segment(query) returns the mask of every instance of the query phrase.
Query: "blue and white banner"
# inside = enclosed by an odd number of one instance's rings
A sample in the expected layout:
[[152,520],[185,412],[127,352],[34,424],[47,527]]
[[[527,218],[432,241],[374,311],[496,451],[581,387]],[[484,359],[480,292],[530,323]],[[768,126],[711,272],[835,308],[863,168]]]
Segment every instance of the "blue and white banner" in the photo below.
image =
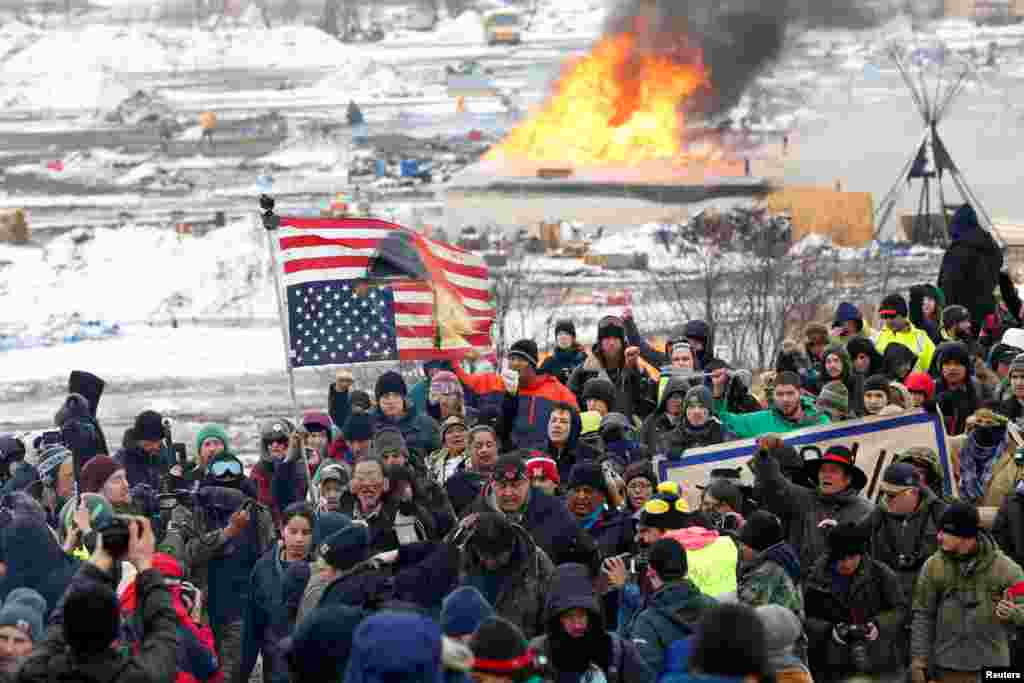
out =
[[[945,434],[939,415],[915,410],[896,415],[868,418],[799,430],[780,435],[785,442],[800,451],[806,446],[815,446],[823,452],[831,445],[857,446],[856,465],[866,474],[868,483],[862,494],[873,500],[878,496],[882,473],[898,454],[912,447],[927,447],[937,453],[943,474],[946,495],[958,494]],[[688,451],[678,461],[658,456],[654,463],[660,481],[676,481],[684,488],[691,511],[699,508],[701,491],[696,487],[706,484],[713,469],[726,468],[740,469],[744,483],[753,483],[753,475],[747,465],[757,449],[756,440],[749,439]],[[816,454],[807,454],[808,459],[817,458]]]

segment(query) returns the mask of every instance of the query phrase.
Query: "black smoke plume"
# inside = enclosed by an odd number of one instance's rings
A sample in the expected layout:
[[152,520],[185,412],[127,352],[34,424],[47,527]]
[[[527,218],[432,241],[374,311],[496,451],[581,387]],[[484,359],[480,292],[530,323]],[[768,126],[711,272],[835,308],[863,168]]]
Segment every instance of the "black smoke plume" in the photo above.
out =
[[637,49],[691,61],[698,47],[703,57],[703,64],[710,72],[711,90],[687,105],[688,110],[710,117],[720,114],[734,106],[754,79],[777,60],[789,39],[810,28],[865,28],[876,23],[874,12],[859,0],[844,2],[840,0],[623,0],[614,7],[605,26],[605,35],[634,31],[638,36]]

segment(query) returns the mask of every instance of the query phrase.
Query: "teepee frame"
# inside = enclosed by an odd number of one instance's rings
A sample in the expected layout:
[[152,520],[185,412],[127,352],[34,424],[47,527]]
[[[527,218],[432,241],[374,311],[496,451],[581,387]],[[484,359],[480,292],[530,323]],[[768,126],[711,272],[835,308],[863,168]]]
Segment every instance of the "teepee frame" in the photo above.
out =
[[[1005,244],[987,211],[967,182],[962,172],[953,159],[939,133],[939,125],[948,114],[953,103],[964,90],[972,68],[964,62],[959,73],[944,86],[941,72],[935,87],[931,93],[921,73],[916,81],[902,55],[894,45],[889,52],[921,115],[924,125],[922,136],[913,153],[902,169],[895,183],[880,203],[875,213],[875,240],[880,237],[898,201],[914,180],[920,180],[921,187],[913,226],[915,233],[930,222],[933,208],[938,209],[943,221],[942,243],[949,244],[949,209],[954,209],[959,205],[947,205],[942,180],[948,175],[963,202],[974,207],[982,225],[990,231],[999,242]],[[931,203],[937,194],[937,207]]]

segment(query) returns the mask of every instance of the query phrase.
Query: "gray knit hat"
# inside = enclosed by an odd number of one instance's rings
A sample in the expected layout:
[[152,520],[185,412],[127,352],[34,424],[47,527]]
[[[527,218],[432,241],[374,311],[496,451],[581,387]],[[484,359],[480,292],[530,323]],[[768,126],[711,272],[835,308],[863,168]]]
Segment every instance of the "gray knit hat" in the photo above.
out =
[[690,388],[686,393],[684,401],[684,406],[688,407],[696,402],[710,412],[713,412],[713,398],[709,389],[701,385]]
[[840,381],[832,381],[825,384],[816,400],[816,407],[820,410],[827,412],[831,415],[835,413],[845,416],[849,416],[849,392],[846,386]]
[[400,430],[393,428],[386,428],[377,432],[373,438],[372,447],[372,452],[375,457],[383,458],[385,454],[398,451],[402,452],[408,458],[409,452],[405,439]]

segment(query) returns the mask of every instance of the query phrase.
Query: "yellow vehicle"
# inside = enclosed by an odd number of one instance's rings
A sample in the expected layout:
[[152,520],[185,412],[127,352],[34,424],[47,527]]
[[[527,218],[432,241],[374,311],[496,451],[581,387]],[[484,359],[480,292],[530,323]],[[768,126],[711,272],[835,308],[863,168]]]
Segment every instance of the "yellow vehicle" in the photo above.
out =
[[505,44],[520,45],[522,38],[522,17],[519,12],[512,10],[497,10],[487,14],[484,19],[484,26],[488,45]]

